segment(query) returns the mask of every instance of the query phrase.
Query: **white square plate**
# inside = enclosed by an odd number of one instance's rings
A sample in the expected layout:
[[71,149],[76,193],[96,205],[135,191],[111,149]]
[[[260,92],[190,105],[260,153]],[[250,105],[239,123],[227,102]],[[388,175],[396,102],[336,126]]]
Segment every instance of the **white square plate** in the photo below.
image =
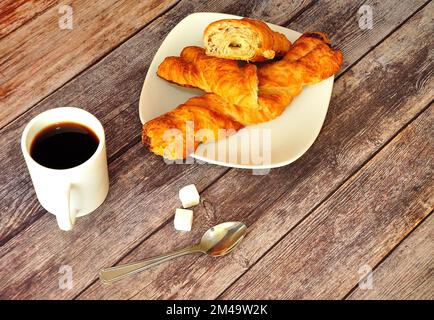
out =
[[[321,130],[327,111],[333,86],[333,76],[319,83],[304,87],[302,93],[294,99],[281,116],[274,120],[256,125],[248,126],[226,139],[201,145],[191,156],[199,160],[224,166],[253,169],[265,169],[287,165],[297,159],[306,152],[313,143]],[[178,56],[184,47],[193,45],[203,46],[202,37],[203,31],[208,24],[219,19],[234,18],[242,18],[234,15],[216,13],[194,13],[185,18],[169,33],[157,52],[149,68],[142,90],[139,103],[139,113],[142,124],[173,109],[192,97],[205,94],[200,90],[181,87],[170,83],[158,77],[156,73],[158,65],[168,56]],[[269,24],[270,28],[284,34],[292,43],[302,34],[280,26]]]

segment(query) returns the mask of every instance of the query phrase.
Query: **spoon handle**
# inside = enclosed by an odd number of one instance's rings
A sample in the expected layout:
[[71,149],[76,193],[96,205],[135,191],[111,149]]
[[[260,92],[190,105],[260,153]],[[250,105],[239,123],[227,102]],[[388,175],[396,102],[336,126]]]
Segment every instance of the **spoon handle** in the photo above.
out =
[[133,263],[102,269],[100,272],[100,280],[104,283],[110,283],[119,280],[128,276],[142,271],[166,261],[188,254],[193,253],[201,252],[200,247],[196,245],[169,253],[146,259],[140,262]]

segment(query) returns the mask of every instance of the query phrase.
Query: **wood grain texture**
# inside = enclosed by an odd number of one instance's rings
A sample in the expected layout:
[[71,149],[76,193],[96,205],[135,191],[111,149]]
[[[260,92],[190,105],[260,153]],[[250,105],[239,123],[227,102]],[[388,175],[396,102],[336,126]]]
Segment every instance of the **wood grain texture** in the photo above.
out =
[[[28,177],[25,166],[19,154],[19,146],[16,142],[24,126],[33,116],[46,109],[68,105],[73,105],[85,108],[100,118],[108,131],[109,155],[115,154],[137,138],[135,134],[138,129],[136,106],[140,88],[148,66],[154,54],[166,33],[178,22],[192,11],[216,11],[241,14],[247,16],[258,14],[258,9],[274,23],[285,23],[284,18],[290,18],[292,14],[296,15],[300,9],[299,5],[285,2],[279,6],[277,1],[265,6],[258,0],[251,6],[236,5],[231,1],[222,1],[217,4],[202,5],[199,1],[193,4],[187,0],[179,4],[174,11],[169,12],[139,33],[129,41],[78,78],[65,86],[43,101],[30,112],[3,130],[0,137],[6,151],[6,158],[0,162],[2,179],[3,183],[0,187],[0,197],[6,210],[0,213],[9,219],[1,219],[0,228],[0,243],[4,242],[39,217],[44,212],[38,204]],[[365,50],[369,50],[371,41],[371,37],[385,36],[388,31],[380,29],[375,32],[367,32],[363,33],[364,40],[359,47],[365,46]],[[271,19],[271,15],[276,13],[277,6],[281,10],[291,13],[284,17],[277,15],[275,19]],[[352,63],[358,59],[358,55],[349,55],[344,58],[348,63]],[[335,41],[340,42],[338,36],[344,34],[344,30],[336,29],[334,35]],[[408,16],[417,9],[412,5],[407,8]],[[336,17],[331,16],[329,21],[323,21],[324,25],[332,24]],[[353,25],[352,33],[357,33],[358,25]],[[10,179],[12,173],[16,174],[15,179]],[[393,18],[398,21],[397,17]]]
[[[136,145],[110,165],[110,175],[111,185],[108,197],[102,206],[90,215],[80,218],[72,232],[63,232],[57,228],[55,219],[47,213],[28,228],[12,239],[2,248],[0,262],[0,299],[26,299],[31,298],[48,299],[71,298],[78,294],[85,286],[92,282],[101,268],[114,263],[157,229],[165,221],[174,215],[175,209],[179,207],[178,190],[183,186],[194,183],[200,192],[222,174],[228,168],[206,165],[167,165],[156,156],[146,152],[140,145]],[[61,290],[58,285],[59,277],[58,271],[63,264],[72,267],[74,287],[70,290]],[[11,263],[17,272],[10,273]]]
[[[288,234],[263,258],[221,296],[222,299],[276,298],[281,299],[341,299],[366,275],[362,272],[367,267],[372,268],[380,262],[384,256],[434,208],[434,147],[434,108],[429,108],[413,122],[354,176],[348,181],[317,209]],[[280,207],[285,208],[281,202]]]
[[[0,284],[4,297],[60,297],[71,298],[96,278],[98,268],[113,264],[138,243],[139,239],[143,239],[173,215],[174,206],[162,212],[167,207],[160,207],[153,210],[148,204],[135,213],[139,221],[146,210],[157,212],[158,218],[146,229],[135,229],[135,218],[130,215],[140,200],[130,188],[132,183],[126,178],[122,180],[116,178],[125,174],[124,165],[117,165],[118,161],[129,162],[125,169],[138,175],[136,188],[146,189],[146,181],[151,180],[164,186],[168,189],[183,186],[170,179],[172,170],[184,175],[189,183],[195,183],[195,171],[199,180],[206,179],[210,184],[215,177],[224,172],[226,168],[214,167],[210,169],[200,166],[200,170],[193,166],[176,166],[177,170],[165,165],[161,158],[150,156],[138,142],[140,134],[140,124],[137,112],[138,99],[145,74],[150,61],[165,35],[182,19],[194,10],[203,11],[216,11],[239,10],[238,13],[249,15],[250,6],[242,10],[243,6],[233,7],[232,1],[220,1],[207,6],[201,5],[199,0],[193,7],[191,1],[184,1],[171,11],[156,20],[95,65],[45,99],[34,108],[2,130],[0,138],[6,152],[0,170],[2,185],[0,185],[1,211],[1,240],[5,243],[0,252],[2,263],[8,264],[12,260],[16,262],[17,269],[21,270],[19,277]],[[34,116],[44,110],[65,105],[79,106],[95,114],[102,122],[106,131],[109,158],[114,162],[110,165],[111,183],[111,194],[116,194],[116,199],[108,199],[99,212],[112,210],[113,202],[126,207],[114,207],[125,214],[119,221],[123,220],[124,231],[109,227],[110,221],[105,225],[94,221],[89,216],[89,223],[99,230],[105,230],[112,240],[101,238],[90,245],[83,240],[79,240],[77,235],[87,227],[74,229],[75,236],[65,235],[60,232],[52,233],[57,230],[53,217],[46,214],[37,202],[23,160],[20,155],[18,140],[24,126]],[[64,260],[87,253],[91,256],[73,260],[80,265],[77,269],[81,278],[74,280],[76,286],[73,291],[62,291],[57,289],[57,271]],[[33,257],[32,268],[21,269],[29,261],[22,260],[19,264],[16,256],[27,256],[22,254],[23,250]],[[107,245],[111,246],[112,254],[105,258],[101,257],[95,258],[97,254],[103,252]],[[161,178],[141,173],[144,168],[151,168],[157,171]],[[43,244],[34,239],[44,239],[58,243],[54,248],[49,243]],[[24,249],[29,238],[36,245],[31,248]],[[32,281],[34,277],[49,280],[36,284]],[[120,160],[115,160],[133,145],[134,154],[130,149]],[[158,198],[152,193],[150,197],[162,203],[164,198]],[[51,248],[40,252],[35,251],[40,246]],[[83,232],[79,239],[84,239],[90,235]],[[88,270],[90,260],[96,270]],[[91,230],[90,234],[98,234],[103,231]],[[24,233],[10,240],[23,229]],[[125,242],[119,243],[119,237],[125,238]],[[71,245],[70,252],[63,251]],[[176,192],[169,195],[174,199]],[[154,160],[160,164],[154,166]],[[170,206],[169,200],[165,205]],[[128,242],[128,247],[123,246]],[[154,214],[150,218],[155,219]]]
[[[81,298],[104,297],[200,297],[216,297],[254,263],[293,226],[325,198],[423,108],[429,101],[427,94],[432,88],[431,60],[427,49],[426,9],[409,22],[410,26],[368,55],[338,81],[326,125],[313,149],[294,165],[276,170],[267,176],[259,177],[242,170],[230,170],[228,175],[221,177],[225,172],[213,166],[165,166],[162,161],[141,149],[136,134],[140,128],[137,112],[137,101],[144,76],[151,59],[166,33],[191,11],[218,11],[248,16],[263,15],[267,21],[281,24],[302,13],[301,4],[286,1],[268,2],[253,1],[251,6],[231,1],[208,2],[204,4],[199,1],[181,1],[176,7],[157,19],[106,57],[65,85],[1,131],[0,140],[6,152],[0,164],[1,240],[9,241],[0,249],[0,290],[3,298],[72,298],[95,281],[99,268],[123,261],[134,260],[188,243],[197,237],[209,225],[229,219],[243,219],[251,226],[249,236],[238,251],[220,260],[209,261],[206,257],[174,261],[150,274],[140,275],[143,285],[137,287],[137,277],[132,288],[127,281],[122,287],[101,288],[98,282],[84,293]],[[58,231],[53,218],[42,211],[34,196],[23,161],[19,156],[18,138],[24,125],[35,115],[46,109],[65,105],[75,105],[87,109],[101,119],[106,129],[110,159],[111,191],[108,201],[94,215],[81,219],[73,233],[65,234]],[[188,235],[174,234],[171,223],[172,211],[177,205],[174,195],[181,185],[193,182],[199,184],[203,200],[195,215],[198,228]],[[345,32],[356,32],[361,50],[347,50],[346,65],[351,65],[417,9],[417,4],[406,2],[407,10],[388,17],[393,21],[388,27],[370,32],[357,33],[358,26],[349,25]],[[59,267],[64,264],[72,265],[74,274],[74,290],[59,290],[57,286]],[[330,19],[320,16],[325,26],[336,21],[337,15],[330,12]],[[16,273],[13,278],[4,276],[11,264]],[[337,43],[343,33],[337,28],[333,36]],[[401,96],[395,94],[398,83],[405,88]],[[284,206],[275,211],[268,211],[281,200]],[[415,35],[411,28],[419,28],[422,35]],[[138,249],[126,256],[136,245]]]
[[[103,59],[38,104],[32,109],[12,123],[1,130],[0,139],[4,152],[0,156],[0,225],[0,244],[4,243],[37,219],[41,217],[45,212],[38,203],[23,159],[20,153],[19,138],[24,127],[31,118],[43,111],[51,108],[67,106],[76,106],[87,110],[99,118],[106,130],[108,155],[111,160],[140,140],[140,124],[137,109],[141,87],[149,65],[157,49],[168,32],[182,19],[194,10],[201,11],[217,11],[242,14],[248,16],[255,7],[234,6],[232,1],[222,1],[206,6],[197,1],[192,5],[192,1],[183,1],[176,8],[156,20]],[[292,10],[290,2],[288,6],[280,8],[295,13],[298,5]],[[273,9],[262,6],[261,11],[266,12]],[[270,8],[274,8],[274,4],[270,4]]]
[[[139,127],[136,110],[140,88],[148,66],[154,54],[165,35],[184,17],[193,11],[214,11],[240,14],[246,16],[251,16],[258,13],[258,7],[271,23],[285,23],[284,18],[290,18],[292,14],[296,15],[300,9],[298,4],[285,2],[279,6],[279,1],[272,2],[267,6],[258,1],[251,6],[236,5],[231,1],[222,1],[205,5],[200,2],[183,1],[174,10],[169,12],[150,25],[104,59],[52,95],[45,99],[27,114],[16,121],[1,131],[0,139],[5,151],[5,158],[0,163],[1,171],[0,197],[4,208],[0,214],[8,218],[0,219],[0,244],[7,240],[43,214],[43,210],[37,202],[23,161],[19,154],[19,146],[17,140],[24,126],[33,116],[46,109],[70,105],[78,106],[94,113],[101,120],[107,131],[108,148],[109,156],[113,156],[133,142]],[[363,34],[364,39],[359,46],[365,46],[365,50],[369,50],[370,46],[364,45],[371,42],[371,37],[381,34],[385,36],[389,30],[379,29],[375,33],[369,32]],[[290,13],[285,17],[277,15],[276,19],[271,17],[277,7],[281,10]],[[344,58],[348,63],[352,63],[361,57],[354,55],[349,55]],[[343,35],[345,31],[336,29],[334,39],[339,42],[338,35]],[[323,21],[324,26],[332,23],[337,18],[331,15],[330,21]],[[408,16],[416,10],[413,5],[406,9]],[[358,26],[354,24],[352,32],[357,33]],[[9,178],[15,173],[14,179]]]
[[40,14],[58,2],[57,0],[4,0],[0,2],[0,38],[1,38],[15,30],[36,16]]
[[404,300],[419,299],[434,300],[434,223],[433,214],[430,214],[396,249],[372,272],[372,289],[364,289],[359,287],[347,298],[352,300],[357,299],[385,299],[389,300],[394,299]]
[[[383,1],[369,0],[353,0],[349,1],[345,0],[324,0],[316,2],[289,24],[288,27],[295,30],[309,31],[311,30],[324,32],[331,36],[334,45],[342,50],[345,58],[341,72],[344,72],[355,61],[347,58],[355,56],[360,57],[365,53],[367,48],[373,48],[398,26],[406,21],[406,20],[416,9],[429,2],[429,0],[407,0],[401,1],[387,0]],[[372,29],[364,29],[360,27],[359,22],[363,14],[362,6],[368,6],[372,11],[373,22]]]
[[72,0],[67,3],[73,8],[73,30],[59,29],[59,18],[65,14],[60,12],[57,5],[50,8],[45,12],[17,30],[0,39],[0,126],[3,126],[49,94],[107,53],[117,45],[154,18],[160,13],[174,4],[177,0],[153,1],[120,0],[94,1]]
[[[371,52],[336,82],[329,114],[322,132],[313,146],[302,158],[292,165],[274,170],[266,176],[254,176],[242,170],[232,170],[215,183],[202,196],[208,200],[205,205],[195,210],[195,216],[204,227],[193,231],[186,242],[199,237],[204,228],[217,222],[228,220],[243,220],[249,225],[249,237],[229,256],[216,260],[205,257],[187,257],[129,279],[124,279],[119,286],[106,286],[96,283],[80,297],[84,299],[103,298],[216,298],[234,281],[261,258],[264,253],[304,218],[335,189],[361,166],[407,123],[428,105],[431,97],[426,93],[432,91],[434,81],[432,75],[432,58],[428,54],[426,38],[430,32],[428,27],[433,7],[426,7],[394,34]],[[170,226],[165,226],[128,255],[121,263],[136,261],[152,254],[147,250],[170,238],[171,231]],[[406,90],[399,95],[395,93],[398,84]],[[171,248],[183,244],[171,240]],[[187,261],[188,274],[183,268]]]

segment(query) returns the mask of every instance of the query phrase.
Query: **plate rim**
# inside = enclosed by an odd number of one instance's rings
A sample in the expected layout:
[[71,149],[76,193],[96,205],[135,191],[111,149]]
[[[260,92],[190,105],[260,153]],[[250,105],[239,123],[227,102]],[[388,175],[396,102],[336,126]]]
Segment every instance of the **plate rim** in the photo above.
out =
[[[209,163],[215,165],[234,168],[256,170],[264,170],[282,167],[290,164],[296,161],[310,149],[317,139],[322,129],[328,112],[334,85],[334,74],[332,76],[321,81],[327,81],[331,79],[331,88],[327,96],[327,104],[324,117],[318,130],[315,134],[315,138],[311,142],[311,143],[296,154],[287,160],[275,163],[260,165],[242,164],[223,162],[198,155],[194,153],[190,154],[189,156],[201,162]],[[142,125],[146,122],[142,119],[141,106],[143,105],[142,101],[146,84],[149,80],[150,76],[149,70],[154,63],[163,44],[173,31],[187,19],[197,15],[212,15],[221,16],[216,19],[240,19],[245,17],[236,15],[216,12],[195,12],[188,15],[178,22],[170,31],[163,40],[155,53],[153,58],[148,68],[141,90],[139,101],[139,118]],[[264,21],[264,22],[271,27],[280,28],[284,28],[293,32],[297,33],[299,37],[303,34],[300,32]],[[249,126],[243,127],[248,129]]]

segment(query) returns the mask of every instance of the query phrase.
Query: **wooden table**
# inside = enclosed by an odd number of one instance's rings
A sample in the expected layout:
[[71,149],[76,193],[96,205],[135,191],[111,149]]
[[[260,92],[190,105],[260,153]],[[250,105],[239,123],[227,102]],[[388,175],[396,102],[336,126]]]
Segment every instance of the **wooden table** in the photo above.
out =
[[[282,1],[206,1],[166,0],[160,1],[112,0],[98,1],[66,0],[73,10],[73,29],[59,29],[59,20],[68,13],[54,0],[2,0],[0,4],[0,128],[1,153],[0,166],[0,298],[5,299],[178,299],[182,298],[227,299],[299,299],[315,298],[338,299],[434,299],[434,185],[433,30],[434,2],[424,0]],[[273,170],[267,175],[252,175],[252,171],[200,164],[168,165],[141,146],[138,101],[143,81],[152,58],[167,33],[188,14],[201,11],[221,12],[262,19],[299,31],[325,31],[345,54],[344,66],[336,77],[330,107],[323,129],[311,149],[293,164]],[[34,116],[45,110],[64,106],[78,106],[96,115],[104,125],[107,137],[111,190],[105,202],[95,213],[79,219],[73,231],[64,233],[58,229],[54,218],[38,204],[20,149],[19,140],[24,126]],[[102,285],[98,279],[98,272],[103,267],[134,261],[192,243],[210,226],[228,220],[242,220],[248,225],[249,233],[239,248],[229,255],[218,259],[198,255],[183,257],[112,285]],[[173,226],[174,209],[179,206],[178,189],[193,182],[201,193],[201,203],[195,210],[194,229],[189,233],[175,232]],[[72,271],[72,287],[58,284],[68,271]],[[366,18],[372,8],[373,29],[366,28]]]

